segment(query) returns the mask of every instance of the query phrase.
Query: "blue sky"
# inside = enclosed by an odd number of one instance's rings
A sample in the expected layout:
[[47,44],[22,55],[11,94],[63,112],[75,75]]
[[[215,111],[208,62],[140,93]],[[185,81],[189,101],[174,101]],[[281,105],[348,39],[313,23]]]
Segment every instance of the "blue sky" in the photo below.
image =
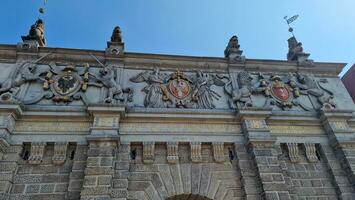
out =
[[[122,27],[126,51],[133,52],[221,57],[225,47],[231,35],[237,35],[244,55],[248,58],[285,60],[287,51],[287,40],[290,36],[287,25],[283,19],[285,15],[291,16],[295,14],[301,15],[293,24],[297,39],[302,42],[305,51],[311,53],[310,58],[316,61],[348,63],[347,67],[351,66],[355,61],[355,0],[349,0],[221,0],[48,0],[44,17],[46,25],[46,37],[49,47],[77,48],[103,50],[114,26],[118,25]],[[0,23],[2,27],[0,33],[0,44],[15,44],[21,40],[20,36],[27,34],[29,28],[38,16],[38,7],[43,4],[43,0],[2,0],[0,5]]]

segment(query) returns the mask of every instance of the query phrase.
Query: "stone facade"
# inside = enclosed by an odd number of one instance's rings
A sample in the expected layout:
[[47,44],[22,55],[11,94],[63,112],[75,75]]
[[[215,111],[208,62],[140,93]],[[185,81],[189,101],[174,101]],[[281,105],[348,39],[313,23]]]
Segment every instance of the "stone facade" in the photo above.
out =
[[302,49],[289,49],[295,58],[286,61],[247,59],[243,56],[236,36],[232,37],[227,46],[224,58],[157,55],[125,52],[119,27],[113,33],[112,40],[105,51],[81,50],[41,47],[36,40],[27,40],[17,45],[0,45],[0,199],[9,200],[51,199],[56,200],[215,200],[256,200],[261,199],[270,200],[355,199],[355,142],[354,133],[355,127],[354,104],[337,75],[345,64],[315,62],[305,57]]

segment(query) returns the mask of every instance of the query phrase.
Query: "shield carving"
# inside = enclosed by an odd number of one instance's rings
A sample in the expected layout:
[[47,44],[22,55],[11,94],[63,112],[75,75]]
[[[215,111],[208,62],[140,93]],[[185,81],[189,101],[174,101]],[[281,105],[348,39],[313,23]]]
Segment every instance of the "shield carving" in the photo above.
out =
[[289,89],[283,84],[273,84],[272,89],[271,87],[272,94],[275,98],[281,101],[288,101],[290,98],[291,97]]
[[51,84],[51,88],[53,92],[57,95],[62,96],[70,96],[77,92],[80,88],[80,86],[81,78],[75,73],[73,73],[73,71],[66,69],[65,69],[63,73],[63,74],[56,75],[53,79],[53,84]]
[[177,98],[179,99],[183,99],[189,95],[190,90],[190,86],[188,82],[186,80],[178,78],[179,79],[174,79],[169,82],[169,89],[172,95]]

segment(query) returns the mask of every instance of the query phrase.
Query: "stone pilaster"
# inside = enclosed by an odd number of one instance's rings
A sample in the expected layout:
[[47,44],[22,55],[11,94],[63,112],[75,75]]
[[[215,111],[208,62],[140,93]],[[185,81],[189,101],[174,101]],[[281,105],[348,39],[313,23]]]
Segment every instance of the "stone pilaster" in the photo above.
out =
[[111,196],[113,200],[123,200],[127,199],[128,191],[127,192],[128,186],[129,169],[130,161],[130,151],[131,153],[130,143],[122,143],[119,145],[117,158],[115,162],[115,171],[113,179],[113,185],[112,194]]
[[21,116],[22,110],[20,106],[15,104],[1,104],[0,107],[0,199],[5,199],[5,200],[9,198],[10,192],[13,182],[13,178],[16,171],[18,167],[18,163],[22,149],[22,146],[11,146],[11,136],[14,129],[16,120]]
[[83,186],[84,175],[84,171],[86,167],[87,156],[87,152],[88,148],[86,145],[77,145],[75,152],[73,161],[73,165],[69,176],[69,182],[67,199],[70,200],[76,200],[80,199],[80,193]]
[[246,108],[248,109],[239,110],[237,117],[241,120],[242,124],[242,129],[246,139],[248,151],[252,158],[258,174],[260,182],[261,189],[260,194],[263,199],[270,200],[286,200],[291,199],[289,192],[287,188],[280,164],[278,160],[278,155],[275,146],[276,139],[272,137],[269,130],[265,120],[271,113],[271,109],[264,109]]
[[89,145],[87,162],[85,172],[83,188],[81,192],[81,200],[95,200],[110,199],[113,195],[115,199],[116,196],[112,189],[112,183],[114,172],[114,157],[116,156],[119,139],[118,131],[119,129],[119,119],[123,116],[125,109],[121,107],[92,106],[88,108],[89,113],[93,116],[93,125],[91,128],[91,132],[87,139]]
[[[330,140],[330,145],[332,146],[336,156],[337,160],[345,171],[347,175],[348,180],[344,180],[336,173],[337,171],[333,164],[331,169],[333,172],[334,179],[340,191],[339,197],[342,199],[354,199],[355,195],[352,190],[349,190],[346,184],[347,182],[354,183],[355,181],[355,135],[352,129],[348,126],[347,120],[351,118],[353,111],[351,110],[331,110],[327,111],[321,111],[321,120]],[[331,160],[330,158],[327,159]]]

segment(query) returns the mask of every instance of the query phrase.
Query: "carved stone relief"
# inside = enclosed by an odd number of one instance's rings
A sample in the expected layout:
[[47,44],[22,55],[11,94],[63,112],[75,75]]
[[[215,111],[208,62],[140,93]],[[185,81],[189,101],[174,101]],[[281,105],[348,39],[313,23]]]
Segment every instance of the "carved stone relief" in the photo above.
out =
[[32,142],[31,145],[30,153],[30,157],[28,159],[29,164],[37,165],[41,163],[43,159],[44,152],[46,144],[45,142]]
[[[230,97],[229,103],[231,108],[258,107],[271,107],[276,106],[284,110],[289,110],[295,106],[307,111],[311,110],[328,109],[333,109],[337,107],[333,99],[333,94],[334,93],[321,84],[328,83],[326,79],[317,80],[310,75],[306,74],[292,73],[281,75],[272,74],[268,75],[262,73],[254,74],[243,71],[238,73],[236,77],[238,85],[233,87],[232,82],[227,83],[224,88],[226,92]],[[257,105],[252,101],[253,97],[260,95],[264,96],[266,102],[262,105]],[[304,101],[306,100],[299,97],[304,96],[310,101],[313,108],[309,107]],[[315,102],[311,100],[315,98]]]
[[197,163],[202,161],[201,146],[201,142],[190,142],[190,148],[191,154],[190,152],[191,156],[190,154],[191,160],[192,162]]
[[154,162],[155,156],[155,142],[143,142],[143,162],[147,164],[152,163]]
[[287,143],[288,154],[291,162],[295,163],[300,161],[300,159],[298,145],[297,143]]
[[317,157],[315,144],[311,143],[305,143],[303,144],[305,149],[307,160],[308,158],[309,162],[318,162],[318,157]]
[[[91,103],[114,104],[124,104],[132,101],[133,90],[129,88],[122,88],[118,83],[114,67],[105,66],[98,70],[92,69],[88,65],[82,66],[66,65],[68,66],[58,66],[53,63],[46,65],[39,70],[37,70],[38,66],[36,63],[43,59],[45,55],[35,62],[19,64],[17,68],[13,71],[11,76],[0,85],[0,102],[7,103],[24,103],[25,105],[34,104],[44,99],[51,99],[58,104],[62,103],[66,104],[76,100],[82,100],[86,106]],[[32,82],[41,82],[43,89],[35,96],[22,101],[19,97],[20,92],[23,85]],[[85,95],[89,87],[96,87],[101,88],[102,100],[98,102],[92,100]]]
[[213,153],[214,159],[216,162],[223,162],[225,161],[224,152],[224,142],[213,142],[212,145],[213,149]]
[[56,142],[54,145],[54,154],[52,158],[53,163],[56,165],[60,165],[65,163],[67,151],[68,146],[68,142]]
[[148,84],[142,90],[146,95],[144,101],[144,106],[148,108],[164,108],[169,107],[205,109],[212,109],[216,107],[213,102],[214,100],[218,100],[221,96],[210,87],[214,85],[219,86],[224,86],[226,82],[227,77],[211,74],[203,73],[202,71],[198,71],[195,75],[187,75],[179,71],[171,74],[161,73],[159,69],[156,68],[152,71],[144,71],[129,80],[136,83],[145,82]]
[[167,159],[168,163],[174,164],[179,162],[178,151],[178,142],[167,142]]

